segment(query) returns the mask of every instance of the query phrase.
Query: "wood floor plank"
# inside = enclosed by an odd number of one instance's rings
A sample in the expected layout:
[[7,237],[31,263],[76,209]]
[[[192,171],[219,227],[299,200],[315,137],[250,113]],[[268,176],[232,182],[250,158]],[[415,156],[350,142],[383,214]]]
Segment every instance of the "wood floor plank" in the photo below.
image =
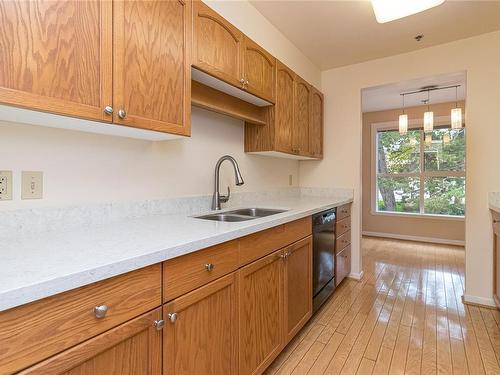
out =
[[361,281],[346,279],[320,310],[289,344],[267,370],[264,374],[311,374],[315,375],[332,374],[454,374],[500,374],[500,311],[464,305],[461,298],[464,293],[465,268],[463,248],[444,245],[437,245],[385,239],[363,238],[362,242],[363,260],[365,275]]

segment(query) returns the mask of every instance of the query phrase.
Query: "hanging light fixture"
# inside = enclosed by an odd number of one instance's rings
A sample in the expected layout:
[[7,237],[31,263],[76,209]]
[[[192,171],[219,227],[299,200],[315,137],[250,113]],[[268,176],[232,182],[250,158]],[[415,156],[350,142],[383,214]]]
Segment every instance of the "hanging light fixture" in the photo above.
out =
[[424,131],[425,133],[429,133],[433,131],[434,123],[434,115],[432,111],[431,112],[429,107],[430,97],[430,91],[431,90],[427,89],[428,97],[426,101],[427,106],[427,110],[424,114]]
[[462,128],[462,111],[460,107],[458,107],[458,86],[455,86],[456,94],[456,101],[455,106],[456,107],[451,110],[451,128],[454,129],[458,129]]
[[432,133],[425,133],[425,140],[424,140],[426,145],[431,145],[432,143]]
[[448,132],[444,133],[443,136],[442,141],[443,139],[443,144],[449,144],[451,140],[450,135]]
[[405,94],[401,94],[403,99],[403,102],[402,113],[399,117],[399,132],[401,136],[406,135],[408,130],[408,116],[409,115],[405,114],[405,103],[404,98],[405,100]]

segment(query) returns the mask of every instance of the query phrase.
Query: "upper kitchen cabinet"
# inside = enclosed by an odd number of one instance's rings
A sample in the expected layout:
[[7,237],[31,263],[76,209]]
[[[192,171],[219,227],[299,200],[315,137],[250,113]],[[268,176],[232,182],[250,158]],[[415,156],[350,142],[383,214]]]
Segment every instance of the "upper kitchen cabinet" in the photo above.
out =
[[281,62],[277,60],[276,77],[276,102],[273,108],[269,109],[267,125],[262,127],[247,123],[245,125],[245,151],[256,154],[305,160],[321,159],[322,155],[323,109],[323,95]]
[[114,38],[114,78],[113,82],[114,104],[114,121],[119,124],[140,128],[184,135],[190,135],[191,79],[190,61],[191,15],[191,1],[177,0],[173,1],[115,1],[113,6]]
[[195,0],[193,4],[193,52],[192,65],[208,74],[232,85],[243,88],[245,82],[242,71],[243,33],[210,8],[201,1]]
[[274,103],[275,101],[275,85],[276,63],[276,58],[274,57],[257,44],[245,36],[243,46],[244,50],[243,55],[244,88],[251,93],[261,98]]
[[0,102],[6,104],[55,113],[101,121],[111,121],[113,117],[105,112],[105,108],[112,105],[112,14],[113,2],[105,0],[98,1],[50,1],[35,0],[31,1],[0,1],[0,93]]
[[298,76],[296,76],[295,95],[295,115],[292,132],[292,152],[297,154],[306,155],[310,155],[310,142],[311,104],[312,88],[306,81]]
[[323,118],[324,98],[322,93],[318,90],[312,87],[311,102],[310,138],[309,149],[311,156],[318,158],[322,158],[323,154]]

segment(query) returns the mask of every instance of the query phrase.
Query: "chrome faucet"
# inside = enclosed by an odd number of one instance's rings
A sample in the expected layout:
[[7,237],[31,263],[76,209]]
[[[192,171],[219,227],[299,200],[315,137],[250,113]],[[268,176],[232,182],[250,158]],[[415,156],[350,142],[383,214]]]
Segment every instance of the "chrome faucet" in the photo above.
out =
[[220,195],[219,190],[219,185],[220,165],[226,160],[230,161],[234,167],[235,177],[235,182],[238,187],[244,184],[243,178],[242,178],[237,161],[233,157],[229,155],[225,155],[220,158],[216,164],[215,169],[215,190],[213,195],[212,208],[214,210],[221,210],[221,202],[224,203],[228,201],[230,197],[230,189],[228,185],[228,189],[227,187],[228,192],[227,196]]

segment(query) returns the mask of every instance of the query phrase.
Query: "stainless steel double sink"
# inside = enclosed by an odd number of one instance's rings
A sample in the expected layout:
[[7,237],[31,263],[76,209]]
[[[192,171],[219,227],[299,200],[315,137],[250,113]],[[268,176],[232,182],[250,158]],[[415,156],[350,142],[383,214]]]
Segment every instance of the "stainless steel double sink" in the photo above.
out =
[[259,208],[245,208],[236,210],[218,213],[214,213],[200,216],[196,216],[195,218],[207,220],[229,222],[237,222],[250,220],[273,215],[285,212],[288,210],[273,209]]

